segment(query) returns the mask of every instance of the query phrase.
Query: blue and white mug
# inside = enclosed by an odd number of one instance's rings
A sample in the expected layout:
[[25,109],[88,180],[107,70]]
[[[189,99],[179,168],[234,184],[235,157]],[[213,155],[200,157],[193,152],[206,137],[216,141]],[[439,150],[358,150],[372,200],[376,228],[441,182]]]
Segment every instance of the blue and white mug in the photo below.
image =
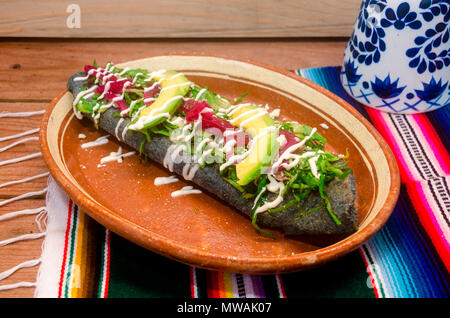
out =
[[431,111],[449,105],[450,99],[449,93],[450,75],[450,29],[449,25],[450,13],[450,0],[415,0],[411,1],[391,0],[363,0],[354,28],[344,54],[344,59],[340,79],[345,90],[355,99],[363,104],[386,112],[407,114]]

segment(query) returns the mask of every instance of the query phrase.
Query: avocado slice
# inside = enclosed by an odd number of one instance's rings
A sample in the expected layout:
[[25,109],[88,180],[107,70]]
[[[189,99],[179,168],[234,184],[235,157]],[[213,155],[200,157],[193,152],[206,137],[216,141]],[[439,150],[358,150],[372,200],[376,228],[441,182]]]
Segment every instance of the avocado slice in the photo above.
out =
[[138,119],[136,123],[130,125],[129,129],[136,130],[140,130],[150,128],[161,123],[173,115],[182,102],[182,98],[187,94],[191,83],[184,75],[175,71],[170,70],[160,74],[156,74],[154,77],[155,80],[160,82],[161,87],[161,91],[157,99],[150,105],[140,111]]
[[252,105],[245,105],[243,106],[238,106],[235,110],[231,112],[231,118],[230,123],[237,127],[243,128],[253,139],[251,147],[248,154],[245,159],[236,165],[236,173],[239,185],[246,185],[255,179],[260,175],[265,172],[270,165],[277,154],[279,149],[279,144],[277,140],[278,134],[278,130],[274,125],[274,121],[264,109],[260,107]]

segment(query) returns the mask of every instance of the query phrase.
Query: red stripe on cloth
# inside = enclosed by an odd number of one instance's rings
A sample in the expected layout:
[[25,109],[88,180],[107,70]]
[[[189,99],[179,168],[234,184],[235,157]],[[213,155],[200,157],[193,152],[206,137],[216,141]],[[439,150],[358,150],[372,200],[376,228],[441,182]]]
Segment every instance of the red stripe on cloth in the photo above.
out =
[[106,240],[105,244],[106,250],[106,257],[105,276],[105,283],[104,294],[104,298],[107,298],[108,296],[109,279],[110,273],[110,231],[108,230],[106,230]]
[[189,269],[190,282],[191,298],[197,298],[196,287],[196,281],[195,272],[195,268],[191,266]]
[[208,289],[207,294],[208,292],[208,298],[219,298],[218,287],[218,277],[217,272],[213,271],[208,271],[208,278],[209,276],[208,283]]
[[380,295],[376,285],[375,279],[370,270],[370,264],[362,248],[358,248],[358,251],[363,260],[364,263],[368,274],[371,280],[375,296],[375,298],[380,298],[379,294]]
[[275,277],[278,284],[280,296],[280,298],[287,298],[285,293],[284,286],[283,284],[281,275],[277,274],[276,273]]
[[411,117],[415,122],[420,129],[427,143],[432,150],[435,158],[441,168],[446,175],[450,174],[450,160],[448,151],[443,145],[441,140],[436,131],[425,114],[417,114],[415,115],[411,115]]
[[407,192],[409,193],[411,201],[417,213],[419,219],[421,223],[431,240],[437,252],[440,256],[448,271],[450,272],[450,254],[447,246],[444,241],[444,236],[442,232],[441,234],[440,228],[433,219],[433,214],[424,194],[420,182],[411,182],[406,184]]
[[63,283],[66,264],[67,253],[68,249],[69,236],[71,221],[72,215],[73,201],[69,199],[68,213],[68,217],[66,229],[65,234],[65,239],[63,256],[63,260],[60,273],[60,278],[58,292],[58,298],[61,298],[62,294],[62,287]]
[[224,277],[224,273],[222,272],[216,272],[217,282],[217,298],[226,298],[226,293]]
[[[419,219],[426,232],[430,238],[433,244],[448,270],[450,270],[450,261],[448,248],[443,240],[444,236],[438,223],[436,220],[432,209],[427,201],[427,197],[423,191],[421,181],[416,181],[412,173],[412,169],[403,158],[403,155],[392,132],[390,131],[383,113],[371,108],[365,107],[368,113],[374,126],[384,138],[392,150],[397,161],[402,181],[406,186],[413,205],[416,210]],[[429,141],[438,143],[437,147],[433,152],[443,156],[448,156],[437,134],[425,116],[418,116],[416,115],[414,119],[417,126],[421,126],[421,134],[425,136],[429,133],[432,139],[424,140],[431,149],[433,148]],[[438,158],[434,158],[433,163],[438,163],[445,172],[448,161],[443,168],[441,162],[438,162]]]
[[387,126],[383,117],[382,119],[382,112],[381,112],[369,107],[365,107],[373,125],[382,136],[387,143],[391,149],[397,161],[402,182],[406,182],[412,179],[411,173],[408,173],[407,166],[403,159],[401,155],[401,151],[397,145],[394,137]]

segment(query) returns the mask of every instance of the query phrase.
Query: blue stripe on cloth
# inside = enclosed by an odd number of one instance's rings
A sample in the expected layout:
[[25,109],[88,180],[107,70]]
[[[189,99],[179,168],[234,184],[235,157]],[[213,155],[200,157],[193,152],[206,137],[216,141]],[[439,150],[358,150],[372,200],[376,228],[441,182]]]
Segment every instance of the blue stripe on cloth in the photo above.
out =
[[370,254],[375,265],[372,269],[380,276],[380,283],[386,297],[419,298],[449,297],[449,276],[427,236],[420,228],[405,188],[402,188],[398,203],[392,215],[383,228],[370,240],[365,244],[365,248]]
[[383,290],[385,297],[421,298],[428,297],[443,297],[442,288],[442,283],[434,277],[439,277],[420,252],[420,246],[406,242],[408,240],[414,241],[407,229],[400,233],[398,224],[395,225],[397,213],[389,220],[389,224],[382,228],[378,234],[364,245],[369,254],[370,252],[374,265],[371,270],[377,271],[380,280],[379,284]]
[[447,106],[425,114],[435,129],[445,148],[450,150],[450,106]]
[[[374,275],[379,292],[379,297],[393,297],[412,298],[416,297],[429,298],[449,297],[450,276],[427,234],[421,225],[405,188],[402,187],[399,201],[386,225],[371,239],[363,246],[361,255],[366,255],[370,259],[369,266]],[[362,114],[366,119],[370,119],[364,105],[352,99],[343,88],[340,83],[340,67],[324,67],[318,68],[296,70],[295,73],[322,86],[345,100]],[[429,113],[427,116],[438,132],[444,145],[448,148],[448,124],[450,120],[449,106]]]

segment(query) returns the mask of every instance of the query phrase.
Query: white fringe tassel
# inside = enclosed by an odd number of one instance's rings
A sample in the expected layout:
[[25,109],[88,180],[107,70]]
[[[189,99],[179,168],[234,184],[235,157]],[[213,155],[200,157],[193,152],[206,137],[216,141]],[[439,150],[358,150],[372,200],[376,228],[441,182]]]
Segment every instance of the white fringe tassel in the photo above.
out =
[[49,172],[45,172],[45,173],[40,174],[30,177],[19,180],[12,181],[1,184],[0,183],[0,188],[5,187],[11,185],[23,183],[29,181],[49,175]]
[[9,117],[28,117],[36,115],[44,114],[45,112],[45,110],[39,110],[39,111],[21,112],[4,112],[0,113],[0,118]]
[[17,145],[24,143],[28,141],[35,140],[39,140],[39,137],[27,137],[12,143],[2,148],[0,148],[0,152],[6,151],[7,150]]
[[5,160],[0,162],[0,166],[7,165],[13,163],[15,163],[38,157],[42,156],[42,154],[41,152],[38,152],[31,154],[20,157],[7,160]]
[[21,235],[16,237],[0,241],[0,247],[3,246],[13,243],[26,240],[31,240],[40,238],[46,235],[45,231],[40,233],[34,233]]
[[16,216],[29,215],[37,214],[42,212],[46,212],[47,210],[45,206],[35,209],[28,209],[17,211],[12,212],[1,215],[0,216],[0,221],[2,221],[10,219],[16,217]]
[[11,268],[5,271],[0,273],[0,281],[8,277],[18,270],[22,268],[26,268],[35,266],[39,264],[41,260],[40,259],[36,259],[34,260],[26,261]]
[[[8,220],[15,217],[23,215],[37,215],[35,220],[39,230],[39,233],[24,234],[16,237],[0,241],[0,247],[13,243],[26,240],[37,239],[45,236],[47,234],[41,224],[42,220],[46,228],[46,222],[47,210],[46,205],[35,209],[26,209],[12,212],[0,215],[0,221]],[[5,279],[17,271],[21,269],[35,266],[40,264],[41,259],[36,259],[23,262],[5,271],[0,273],[0,281]],[[37,195],[41,195],[47,192],[47,188],[42,189],[44,190],[28,192],[0,202],[0,207],[8,204],[12,202]],[[0,118],[11,117],[26,117],[43,114],[46,110],[39,110],[41,111],[21,112],[12,113],[10,112],[4,112],[0,113]],[[0,166],[6,165],[23,161],[42,156],[42,152],[38,152],[16,158],[0,161]],[[17,283],[0,285],[0,291],[14,289],[22,287],[36,287],[36,282],[27,282],[23,281]],[[48,176],[50,172],[46,172],[19,180],[7,182],[0,184],[0,188],[33,180],[43,177]],[[0,137],[0,142],[18,138],[39,132],[39,127],[20,133],[8,136]],[[17,145],[33,140],[38,140],[38,137],[27,137],[0,148],[1,153]]]
[[[40,232],[44,232],[46,231],[48,218],[47,219],[48,214],[47,213],[47,209],[44,209],[44,210],[38,213],[35,219],[35,221]],[[42,223],[43,225],[40,224]]]
[[14,289],[22,287],[36,287],[36,282],[19,282],[19,283],[3,285],[0,285],[0,291],[5,290]]
[[40,129],[39,128],[35,128],[24,132],[12,135],[1,137],[0,138],[0,142],[9,140],[17,138],[28,135],[33,134],[39,132]]
[[47,192],[47,188],[42,189],[44,190],[37,191],[33,191],[19,195],[15,197],[1,201],[0,202],[0,207],[15,201],[30,197],[38,195],[41,195]]

